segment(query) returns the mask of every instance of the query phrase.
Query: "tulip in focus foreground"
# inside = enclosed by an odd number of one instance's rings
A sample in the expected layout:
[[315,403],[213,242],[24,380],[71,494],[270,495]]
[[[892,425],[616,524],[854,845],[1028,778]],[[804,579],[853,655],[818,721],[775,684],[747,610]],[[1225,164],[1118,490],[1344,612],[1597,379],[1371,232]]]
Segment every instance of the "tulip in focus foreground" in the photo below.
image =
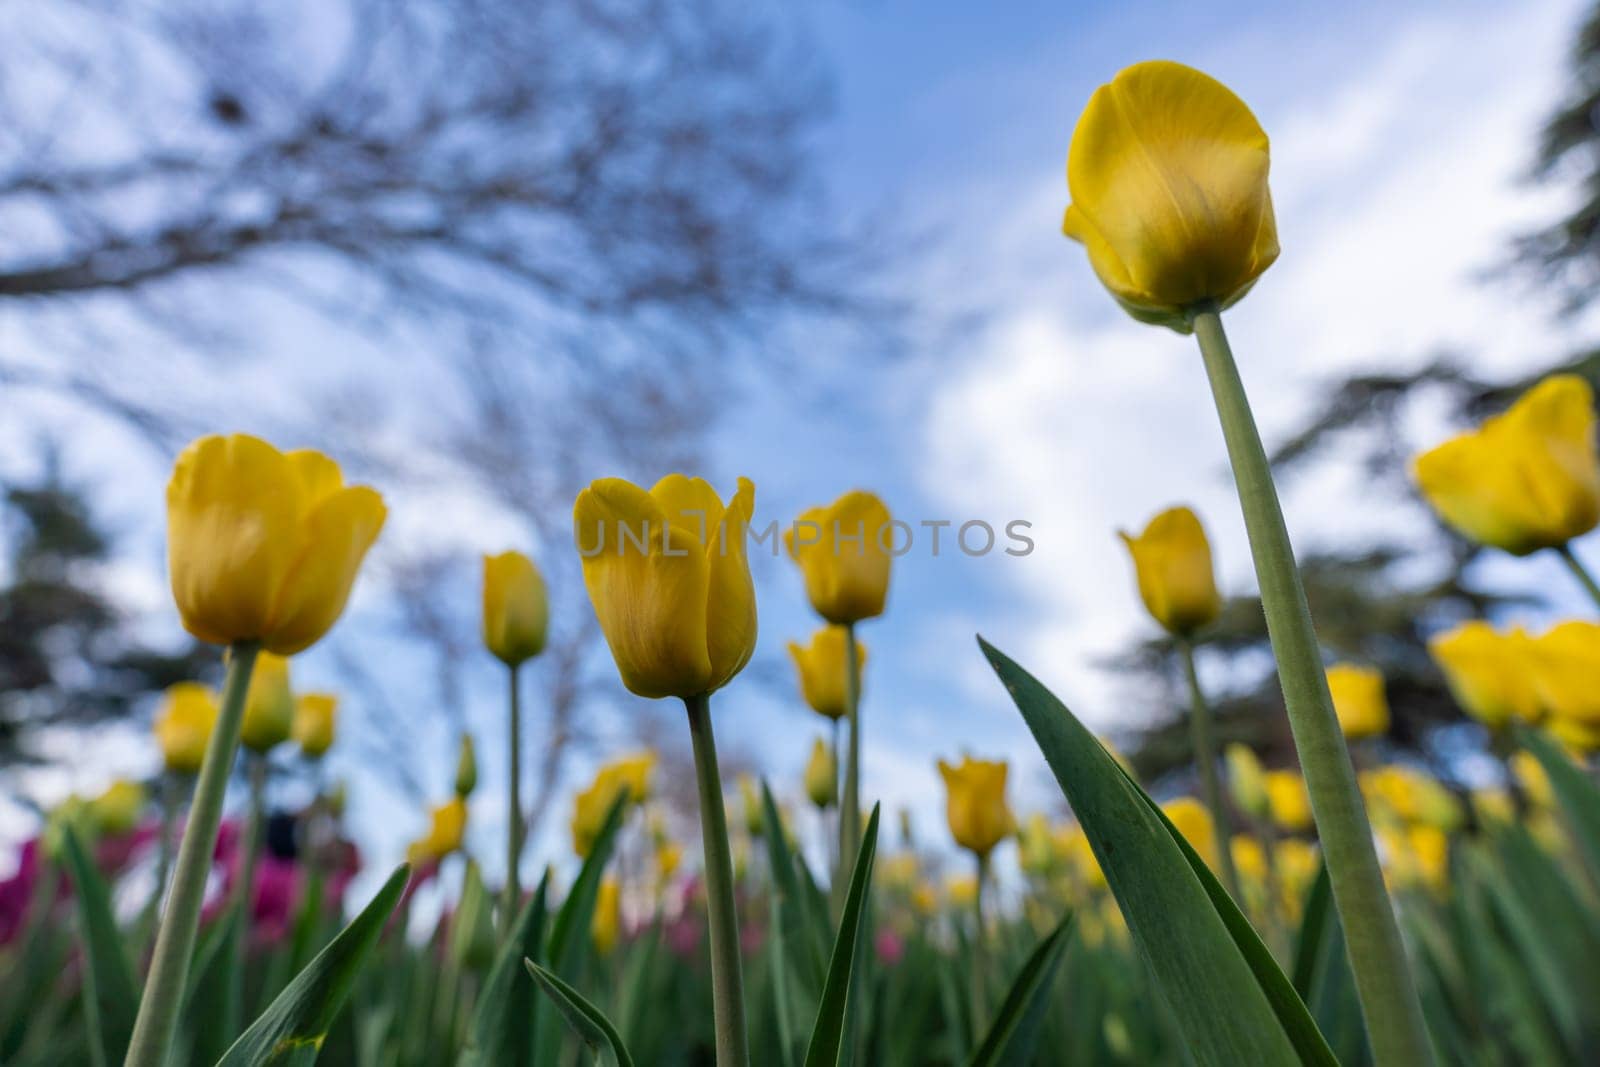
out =
[[509,666],[515,666],[538,655],[545,646],[548,624],[548,599],[542,576],[529,558],[521,553],[509,551],[495,556],[485,556],[483,562],[482,617],[482,639],[489,651]]
[[1241,298],[1279,254],[1275,221],[1268,185],[1269,140],[1249,108],[1225,86],[1197,70],[1169,61],[1149,61],[1126,68],[1094,92],[1073,133],[1066,171],[1071,201],[1062,230],[1085,247],[1095,273],[1121,306],[1137,320],[1190,332],[1186,311],[1206,301],[1225,309]]
[[1337,719],[1346,736],[1352,739],[1380,736],[1388,731],[1390,716],[1382,674],[1377,670],[1352,664],[1337,664],[1327,669],[1326,676]]
[[168,688],[154,724],[154,732],[167,770],[179,774],[191,775],[199,772],[218,715],[217,696],[210,688],[195,682],[180,682]]
[[1170,633],[1184,637],[1215,620],[1221,608],[1221,599],[1216,587],[1210,546],[1198,517],[1186,506],[1163,511],[1152,519],[1140,535],[1119,534],[1133,559],[1140,596],[1151,616]]
[[184,627],[199,640],[224,645],[257,640],[269,652],[290,656],[319,640],[342,614],[361,562],[385,523],[386,510],[379,494],[368,487],[346,487],[337,463],[318,452],[305,450],[283,453],[256,437],[236,435],[201,437],[180,454],[167,490],[168,556],[172,589]]
[[1595,452],[1593,392],[1585,380],[1573,375],[1557,375],[1543,381],[1517,400],[1505,413],[1486,420],[1479,429],[1462,434],[1415,458],[1414,475],[1426,500],[1445,522],[1470,540],[1518,555],[1561,546],[1594,528],[1600,517],[1600,461]]

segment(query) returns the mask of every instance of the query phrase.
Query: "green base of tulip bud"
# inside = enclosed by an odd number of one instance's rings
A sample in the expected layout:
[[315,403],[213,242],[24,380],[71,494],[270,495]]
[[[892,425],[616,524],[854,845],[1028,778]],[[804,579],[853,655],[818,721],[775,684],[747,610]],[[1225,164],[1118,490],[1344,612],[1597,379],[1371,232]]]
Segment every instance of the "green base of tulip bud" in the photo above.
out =
[[747,1067],[749,1060],[743,995],[740,935],[735,904],[732,868],[724,802],[707,695],[685,698],[696,769],[703,842],[713,994],[713,1015],[718,1067]]
[[239,642],[230,649],[226,679],[218,715],[197,782],[149,972],[130,1042],[124,1067],[164,1067],[186,983],[188,967],[193,952],[204,893],[221,818],[226,787],[238,749],[248,686],[259,648],[255,642]]
[[1396,920],[1383,882],[1372,834],[1349,753],[1335,715],[1307,603],[1268,462],[1216,305],[1208,302],[1190,313],[1218,412],[1245,519],[1263,605],[1295,745],[1298,752],[1376,1064],[1380,1067],[1416,1067],[1433,1062],[1433,1055]]
[[1555,550],[1597,606],[1600,606],[1600,585],[1596,581],[1594,577],[1576,556],[1568,543],[1557,546]]
[[1217,754],[1211,728],[1211,713],[1201,688],[1196,668],[1192,642],[1186,637],[1177,640],[1191,697],[1190,729],[1192,745],[1201,783],[1202,799],[1212,816],[1223,883],[1230,895],[1242,907],[1243,901],[1231,850],[1231,820],[1224,802],[1217,767]]

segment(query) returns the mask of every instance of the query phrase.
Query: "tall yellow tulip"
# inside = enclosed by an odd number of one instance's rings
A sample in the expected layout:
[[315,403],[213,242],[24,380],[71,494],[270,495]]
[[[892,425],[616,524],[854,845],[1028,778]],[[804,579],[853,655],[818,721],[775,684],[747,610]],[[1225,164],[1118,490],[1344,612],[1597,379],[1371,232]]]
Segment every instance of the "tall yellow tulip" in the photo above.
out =
[[166,691],[153,728],[167,771],[189,775],[199,773],[218,714],[217,696],[211,689],[197,682],[180,682],[169,687]]
[[1279,254],[1275,221],[1268,185],[1269,147],[1267,136],[1247,106],[1225,86],[1201,72],[1173,62],[1151,60],[1126,68],[1093,94],[1073,133],[1066,174],[1072,201],[1062,223],[1065,234],[1084,245],[1095,273],[1123,308],[1137,320],[1191,332],[1184,311],[1209,300],[1224,309],[1241,298]]
[[198,639],[219,645],[258,640],[266,650],[285,656],[298,652],[318,641],[341,615],[362,560],[383,526],[387,512],[379,494],[368,487],[346,487],[336,462],[310,449],[283,453],[257,437],[234,435],[201,437],[180,454],[167,490],[168,555],[172,589],[184,627]]
[[1462,434],[1415,458],[1414,475],[1426,500],[1446,523],[1471,540],[1519,555],[1562,545],[1593,528],[1600,519],[1600,460],[1596,457],[1594,399],[1588,382],[1574,375],[1557,375],[1544,380],[1516,401],[1505,413],[1486,420],[1479,429]]
[[545,646],[548,624],[548,598],[543,578],[531,560],[520,552],[509,551],[483,559],[482,636],[485,646],[500,660],[513,667],[539,654]]
[[263,652],[257,658],[250,682],[241,731],[241,740],[245,746],[258,753],[265,753],[290,737],[295,711],[295,703],[290,684],[290,667],[288,658]]
[[1380,736],[1387,732],[1390,720],[1390,712],[1385,693],[1383,675],[1375,669],[1346,663],[1332,665],[1327,669],[1326,676],[1336,715],[1345,735],[1352,739]]
[[1005,797],[1008,764],[1004,761],[986,761],[964,756],[959,765],[952,765],[943,760],[938,761],[938,767],[947,789],[947,819],[952,835],[957,843],[982,859],[986,858],[993,848],[1014,832],[1016,823]]
[[1513,719],[1531,723],[1539,720],[1542,710],[1534,678],[1533,642],[1522,628],[1517,627],[1502,633],[1486,622],[1472,620],[1430,639],[1427,646],[1433,659],[1442,670],[1453,697],[1467,714],[1493,729],[1503,728]]
[[622,479],[599,479],[577,497],[573,522],[587,590],[625,686],[637,695],[654,698],[699,696],[722,687],[744,667],[753,652],[757,631],[756,605],[746,552],[746,530],[753,510],[754,486],[741,477],[738,490],[726,506],[705,480],[674,474],[661,479],[648,492]]
[[1216,587],[1210,546],[1198,517],[1187,507],[1174,507],[1156,515],[1137,538],[1125,532],[1118,532],[1133,559],[1140,596],[1152,617],[1169,632],[1184,637],[1215,620],[1221,608],[1221,598]]
[[338,707],[338,699],[334,694],[316,692],[298,695],[295,700],[291,735],[306,756],[312,759],[320,759],[335,741]]
[[[836,720],[848,712],[848,633],[845,626],[830,624],[819,629],[812,636],[808,645],[803,646],[791,640],[787,647],[795,666],[803,698],[812,709],[825,717]],[[856,641],[858,678],[867,658],[866,647]]]
[[1554,717],[1594,725],[1600,725],[1600,685],[1595,684],[1600,675],[1600,624],[1584,621],[1566,621],[1555,626],[1532,642],[1533,681],[1543,708]]
[[788,551],[801,569],[811,606],[825,621],[846,625],[883,614],[890,578],[894,533],[891,515],[882,500],[870,492],[856,490],[846,493],[829,506],[811,508],[801,514],[785,536]]

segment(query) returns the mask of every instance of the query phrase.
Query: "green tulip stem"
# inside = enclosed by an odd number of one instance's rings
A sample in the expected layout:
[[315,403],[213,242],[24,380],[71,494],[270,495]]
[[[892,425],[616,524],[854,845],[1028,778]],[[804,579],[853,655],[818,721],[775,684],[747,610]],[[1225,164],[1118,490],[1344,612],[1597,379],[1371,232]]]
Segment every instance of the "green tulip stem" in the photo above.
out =
[[1578,558],[1571,548],[1570,543],[1564,543],[1556,548],[1557,552],[1597,606],[1600,606],[1600,584]]
[[249,786],[249,814],[240,877],[234,888],[233,902],[244,911],[244,921],[248,929],[253,899],[254,885],[260,855],[265,843],[266,823],[265,789],[268,766],[266,753],[250,751],[245,756]]
[[861,809],[859,797],[861,732],[859,707],[860,699],[860,687],[859,656],[854,624],[846,624],[846,661],[848,736],[848,747],[840,814],[840,883],[848,882],[849,872],[844,870],[845,865],[853,862],[858,852],[861,838]]
[[1370,826],[1345,741],[1333,709],[1312,621],[1265,451],[1215,303],[1208,301],[1189,312],[1210,382],[1247,527],[1263,607],[1292,733],[1307,787],[1373,1053],[1376,1067],[1418,1067],[1434,1060],[1395,916],[1383,883]]
[[983,1029],[987,1017],[986,998],[986,987],[988,963],[988,951],[984,904],[984,891],[989,871],[988,854],[979,854],[976,858],[976,886],[974,898],[975,931],[973,941],[972,993],[973,1023],[975,1030]]
[[841,881],[841,874],[839,868],[842,863],[840,849],[842,830],[842,808],[839,801],[841,793],[838,780],[841,766],[839,759],[840,737],[840,719],[834,718],[830,720],[830,751],[834,773],[833,804],[833,820],[835,824],[827,846],[831,861],[830,868],[833,872],[832,885],[837,886]]
[[1197,672],[1192,641],[1185,637],[1177,639],[1191,698],[1190,727],[1194,758],[1198,767],[1203,799],[1212,816],[1223,883],[1232,897],[1242,906],[1243,900],[1231,851],[1231,821],[1224,801],[1218,773],[1216,747],[1212,731],[1211,712],[1204,695]]
[[228,782],[239,744],[246,696],[259,645],[253,642],[236,642],[231,648],[218,718],[208,744],[181,843],[147,979],[130,1042],[125,1067],[163,1067],[174,1032],[196,938],[199,918]]
[[740,936],[735,904],[732,866],[724,802],[709,707],[709,693],[685,698],[695,761],[703,842],[713,995],[713,1013],[717,1067],[747,1067],[749,1061],[741,969]]
[[519,870],[523,834],[520,794],[521,707],[520,702],[519,670],[517,665],[509,665],[508,669],[509,689],[508,801],[507,862],[501,918],[502,932],[508,936],[518,914],[521,897]]

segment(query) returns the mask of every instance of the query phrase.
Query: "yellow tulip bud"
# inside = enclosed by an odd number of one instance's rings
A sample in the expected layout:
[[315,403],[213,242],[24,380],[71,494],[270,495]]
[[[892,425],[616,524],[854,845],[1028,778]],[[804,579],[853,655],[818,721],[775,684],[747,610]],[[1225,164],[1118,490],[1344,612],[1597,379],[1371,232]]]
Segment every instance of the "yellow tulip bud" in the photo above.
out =
[[814,740],[812,751],[804,772],[804,783],[807,795],[816,807],[824,809],[837,805],[837,767],[835,758],[829,746],[821,738]]
[[545,646],[548,622],[548,599],[542,576],[529,558],[519,552],[509,551],[496,556],[485,556],[483,562],[482,635],[485,646],[500,660],[513,667],[539,654]]
[[952,835],[958,844],[982,858],[1014,831],[1015,820],[1007,804],[1005,795],[1008,766],[1006,762],[977,760],[965,755],[960,765],[954,767],[941,759],[937,764],[947,789],[947,818]]
[[339,465],[321,453],[307,450],[282,453],[264,441],[245,435],[201,437],[178,456],[167,492],[169,570],[172,589],[184,627],[198,639],[218,645],[257,639],[270,652],[290,656],[321,639],[342,613],[363,558],[383,527],[387,512],[380,495],[368,487],[344,487]]
[[1307,790],[1302,776],[1296,771],[1276,770],[1267,772],[1264,779],[1268,798],[1269,813],[1275,825],[1288,832],[1297,833],[1311,830],[1314,822]]
[[326,693],[306,693],[298,696],[295,701],[291,735],[307,757],[317,759],[324,755],[335,741],[338,704],[337,696]]
[[249,686],[241,729],[241,738],[244,745],[257,753],[265,753],[290,737],[296,705],[290,686],[290,667],[288,658],[263,652],[256,659]]
[[135,827],[146,802],[146,791],[141,784],[125,779],[117,779],[100,794],[88,802],[87,809],[89,817],[97,830],[102,833],[119,834],[126,833]]
[[1184,506],[1161,512],[1150,521],[1143,533],[1136,537],[1124,532],[1119,533],[1134,562],[1139,593],[1149,613],[1169,632],[1183,637],[1212,622],[1220,611],[1221,599],[1215,584],[1211,551],[1203,528],[1194,512]]
[[753,652],[757,631],[756,603],[746,553],[746,532],[753,508],[754,486],[745,478],[726,507],[707,482],[675,474],[662,479],[648,492],[621,479],[601,479],[579,494],[574,510],[575,534],[588,593],[623,682],[629,690],[643,697],[695,697],[722,687],[744,667]]
[[1554,803],[1554,791],[1546,771],[1537,758],[1527,751],[1518,751],[1510,757],[1508,762],[1513,775],[1529,803],[1537,807],[1546,808],[1552,807]]
[[415,866],[439,862],[462,847],[467,817],[467,806],[464,799],[456,796],[444,804],[433,808],[430,813],[430,827],[425,835],[411,844],[408,849],[408,862]]
[[597,953],[603,957],[608,956],[615,946],[620,936],[622,925],[620,885],[616,878],[608,876],[603,878],[598,888],[595,907],[591,924],[591,935]]
[[1220,859],[1213,820],[1209,810],[1197,800],[1191,797],[1180,797],[1162,805],[1163,812],[1208,867],[1216,870]]
[[201,767],[218,715],[217,695],[206,686],[193,682],[181,682],[168,688],[154,724],[154,731],[167,770],[178,774],[196,774]]
[[1262,765],[1253,750],[1240,743],[1231,743],[1224,749],[1224,758],[1227,769],[1227,781],[1233,799],[1240,809],[1256,819],[1264,819],[1270,816],[1270,807]]
[[465,732],[459,740],[458,759],[453,792],[459,797],[469,797],[476,787],[478,774],[473,737]]
[[1600,687],[1594,683],[1600,675],[1600,624],[1582,621],[1570,621],[1559,624],[1532,641],[1532,676],[1542,707],[1555,718],[1600,725]]
[[1534,679],[1533,642],[1521,627],[1502,633],[1483,621],[1469,621],[1428,641],[1429,652],[1443,672],[1452,695],[1466,713],[1492,729],[1501,729],[1514,718],[1529,723],[1538,721],[1542,711]]
[[1375,669],[1349,664],[1336,664],[1326,670],[1327,682],[1337,718],[1345,735],[1352,739],[1380,736],[1388,731],[1390,716],[1382,674]]
[[670,841],[664,841],[656,845],[654,852],[657,876],[662,881],[666,881],[671,878],[680,866],[683,855],[683,848],[680,844]]
[[1503,414],[1486,420],[1478,430],[1464,433],[1415,458],[1413,472],[1423,494],[1440,518],[1468,539],[1518,555],[1560,545],[1593,529],[1600,518],[1600,462],[1595,453],[1593,392],[1585,380],[1574,375],[1557,375],[1544,380],[1521,397]]
[[824,619],[834,624],[848,624],[883,614],[889,582],[895,534],[890,513],[880,498],[869,492],[854,490],[843,495],[829,506],[812,508],[802,513],[784,537],[789,552],[802,571],[807,595],[814,610]]
[[1062,224],[1065,234],[1084,245],[1095,273],[1123,308],[1136,319],[1189,332],[1185,311],[1209,300],[1225,308],[1240,299],[1279,254],[1275,221],[1268,185],[1269,139],[1247,106],[1225,86],[1201,72],[1173,62],[1151,60],[1125,69],[1094,92],[1073,133],[1066,174],[1072,202]]
[[[839,719],[847,713],[848,696],[847,655],[848,641],[845,626],[828,625],[813,633],[808,647],[792,641],[788,643],[788,649],[795,665],[803,698],[813,710],[831,719]],[[857,671],[864,671],[867,655],[865,647],[857,641]]]

